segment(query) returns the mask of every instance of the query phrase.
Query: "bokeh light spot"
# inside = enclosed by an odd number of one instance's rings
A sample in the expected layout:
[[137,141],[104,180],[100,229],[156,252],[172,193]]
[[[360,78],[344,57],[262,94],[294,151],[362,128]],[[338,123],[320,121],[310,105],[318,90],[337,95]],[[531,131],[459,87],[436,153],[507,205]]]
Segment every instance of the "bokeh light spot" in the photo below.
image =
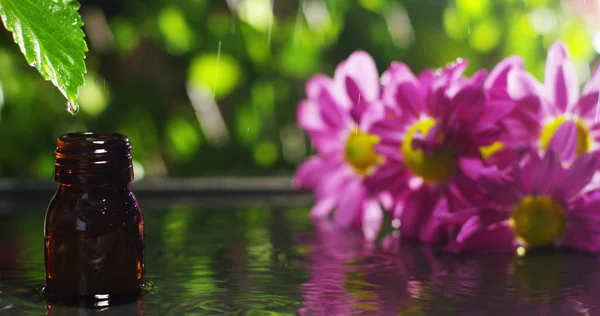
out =
[[185,19],[183,12],[179,8],[172,6],[162,9],[158,16],[158,28],[165,39],[167,44],[167,49],[168,49],[175,53],[182,53],[189,50],[194,37],[191,29]]
[[251,25],[253,27],[257,29],[262,31],[266,31],[272,23],[273,15],[273,9],[271,0],[243,0],[239,10],[239,15],[240,19]]
[[92,116],[96,116],[102,113],[105,109],[110,99],[110,90],[106,86],[104,79],[100,79],[94,74],[88,73],[85,78],[85,85],[80,89],[79,98],[81,109],[83,112]]
[[272,165],[276,162],[279,157],[279,153],[278,148],[274,142],[270,141],[262,141],[255,146],[253,151],[254,159],[257,164],[262,167],[268,167]]
[[364,8],[372,11],[379,12],[384,8],[384,5],[388,2],[385,0],[359,0],[359,4]]
[[443,20],[444,28],[446,32],[452,39],[457,40],[463,40],[466,38],[469,25],[468,19],[462,14],[452,7],[449,7],[444,10],[443,15]]
[[225,96],[232,92],[239,84],[241,80],[241,69],[235,58],[225,54],[206,54],[197,56],[192,61],[189,68],[189,80],[192,85],[197,88],[205,89],[214,93],[215,97],[218,98]]
[[486,16],[489,12],[491,8],[490,0],[457,0],[456,2],[458,11],[464,12],[470,16],[474,18],[482,18]]
[[594,52],[592,42],[592,38],[589,33],[584,22],[578,19],[570,19],[567,23],[561,35],[561,39],[565,44],[569,50],[570,54],[573,59],[578,58],[589,59]]
[[497,47],[500,40],[501,34],[500,25],[499,27],[498,23],[491,19],[488,19],[481,22],[472,28],[469,38],[469,44],[476,50],[483,52],[487,52]]
[[167,135],[171,145],[171,149],[174,153],[173,157],[177,157],[177,160],[185,161],[191,158],[193,154],[197,151],[201,143],[200,133],[191,123],[184,119],[179,117],[174,117],[167,123]]

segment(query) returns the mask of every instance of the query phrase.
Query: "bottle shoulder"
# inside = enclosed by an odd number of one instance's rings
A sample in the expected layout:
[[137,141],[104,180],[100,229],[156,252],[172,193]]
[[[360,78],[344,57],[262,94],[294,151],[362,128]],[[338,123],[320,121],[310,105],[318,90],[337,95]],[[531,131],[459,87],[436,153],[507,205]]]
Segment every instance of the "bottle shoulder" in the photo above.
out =
[[122,226],[135,226],[143,222],[141,209],[133,193],[130,189],[84,188],[63,188],[59,187],[48,208],[46,215],[46,228],[52,229],[62,227],[69,229],[74,229],[80,231],[109,231]]

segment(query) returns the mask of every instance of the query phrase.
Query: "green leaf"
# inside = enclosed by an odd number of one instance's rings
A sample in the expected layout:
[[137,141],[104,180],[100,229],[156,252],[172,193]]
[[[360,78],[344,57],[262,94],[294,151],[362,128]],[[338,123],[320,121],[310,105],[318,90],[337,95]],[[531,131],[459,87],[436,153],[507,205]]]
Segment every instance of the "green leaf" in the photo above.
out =
[[78,107],[77,97],[79,88],[84,84],[84,75],[86,71],[85,60],[85,53],[88,49],[84,38],[84,34],[81,28],[83,23],[78,12],[79,6],[78,2],[74,0],[0,0],[0,15],[6,28],[13,33],[14,40],[19,46],[28,63],[36,68],[46,80],[50,80],[61,92],[76,111]]

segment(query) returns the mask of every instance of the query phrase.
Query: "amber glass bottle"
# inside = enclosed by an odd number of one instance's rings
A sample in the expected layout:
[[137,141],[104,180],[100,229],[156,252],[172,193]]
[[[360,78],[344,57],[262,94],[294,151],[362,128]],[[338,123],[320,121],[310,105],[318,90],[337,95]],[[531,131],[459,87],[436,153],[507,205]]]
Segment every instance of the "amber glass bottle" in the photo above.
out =
[[59,137],[57,143],[55,169],[55,180],[58,184],[58,189],[48,208],[45,220],[45,249],[46,283],[45,292],[51,297],[125,301],[138,297],[144,285],[145,274],[144,257],[144,223],[141,209],[129,185],[133,177],[129,140],[126,136],[115,133],[71,133]]

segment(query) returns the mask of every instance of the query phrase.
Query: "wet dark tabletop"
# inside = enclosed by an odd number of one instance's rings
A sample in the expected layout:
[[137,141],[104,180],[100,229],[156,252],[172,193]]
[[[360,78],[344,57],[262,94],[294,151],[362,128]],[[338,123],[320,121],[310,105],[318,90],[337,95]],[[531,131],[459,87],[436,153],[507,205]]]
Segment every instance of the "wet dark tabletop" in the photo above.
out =
[[90,310],[74,307],[48,305],[39,291],[44,282],[43,227],[45,204],[22,206],[17,203],[1,206],[0,219],[0,315],[138,315],[142,312],[146,315],[268,315],[272,314],[341,315],[398,315],[565,315],[594,314],[600,310],[600,262],[594,257],[573,253],[546,252],[518,258],[504,255],[453,256],[441,254],[435,248],[399,241],[393,233],[384,237],[376,244],[365,243],[357,234],[327,225],[315,225],[308,219],[309,203],[283,199],[262,202],[260,196],[244,201],[223,197],[193,204],[165,201],[141,201],[145,213],[147,246],[146,253],[147,278],[153,283],[152,290],[137,302],[126,305]]

